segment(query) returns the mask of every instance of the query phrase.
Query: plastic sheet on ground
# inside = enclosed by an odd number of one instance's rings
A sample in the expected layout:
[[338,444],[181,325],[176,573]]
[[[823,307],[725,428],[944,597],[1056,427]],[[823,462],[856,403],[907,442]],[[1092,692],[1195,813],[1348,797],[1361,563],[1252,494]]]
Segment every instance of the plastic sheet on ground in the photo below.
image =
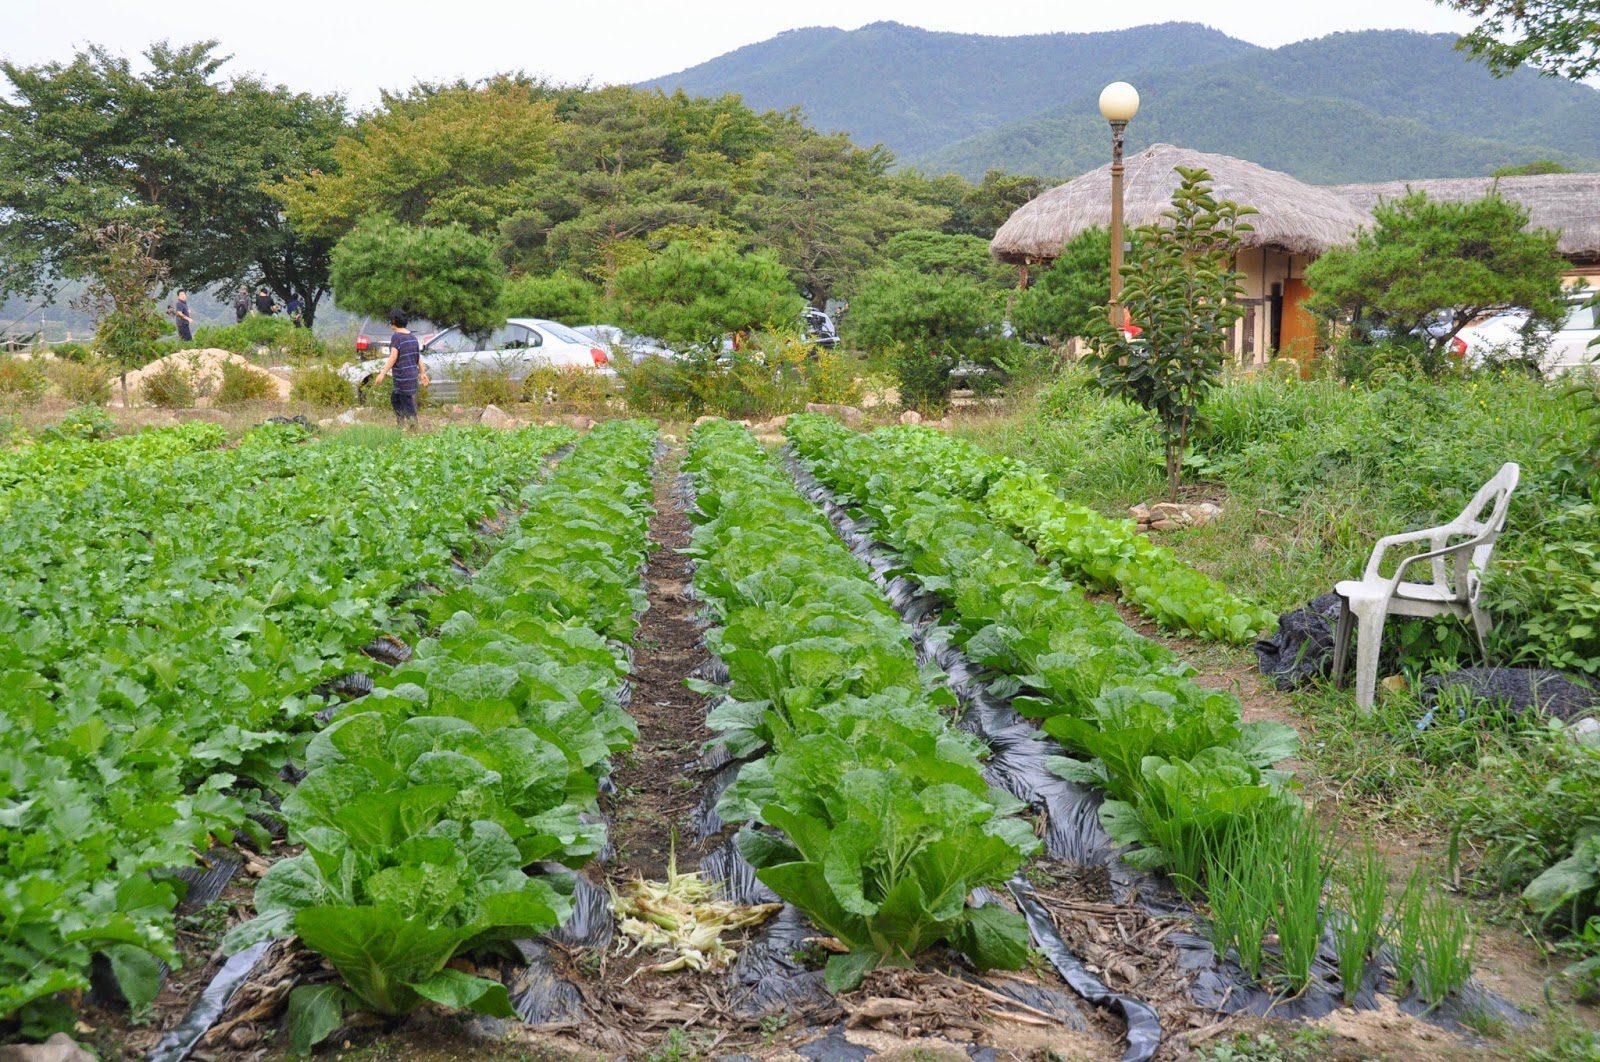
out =
[[1334,592],[1319,596],[1303,608],[1280,615],[1276,630],[1268,637],[1258,640],[1255,645],[1260,673],[1271,678],[1278,689],[1286,691],[1331,675],[1334,645],[1334,628],[1341,610],[1341,597]]
[[182,1021],[161,1039],[147,1057],[147,1062],[181,1062],[215,1023],[221,1018],[234,994],[249,978],[256,968],[263,963],[269,951],[281,942],[263,941],[229,958],[186,1014]]
[[1519,714],[1532,709],[1563,720],[1571,720],[1592,712],[1600,703],[1600,692],[1558,671],[1547,669],[1474,667],[1424,678],[1420,683],[1419,700],[1430,709],[1438,710],[1442,699],[1450,708],[1501,711]]

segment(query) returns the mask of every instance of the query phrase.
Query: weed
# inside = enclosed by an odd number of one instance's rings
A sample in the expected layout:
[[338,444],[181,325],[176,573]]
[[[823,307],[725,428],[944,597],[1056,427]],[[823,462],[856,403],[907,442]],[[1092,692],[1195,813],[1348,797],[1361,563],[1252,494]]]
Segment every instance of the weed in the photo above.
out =
[[477,407],[493,405],[503,408],[513,406],[521,400],[522,384],[507,372],[488,369],[473,369],[463,373],[458,381],[460,401],[463,405]]
[[335,369],[324,365],[316,365],[297,371],[293,374],[291,386],[291,399],[304,402],[322,408],[347,408],[355,403],[355,390],[352,384],[339,375]]
[[769,1014],[762,1017],[758,1024],[762,1037],[763,1046],[770,1047],[775,1046],[779,1034],[790,1024],[790,1016],[783,1014]]
[[1268,1031],[1264,1030],[1253,1033],[1239,1033],[1230,1040],[1214,1044],[1203,1045],[1196,1049],[1195,1057],[1206,1062],[1309,1062],[1326,1054],[1325,1044],[1330,1035],[1327,1030],[1304,1025],[1287,1032]]
[[218,405],[232,405],[275,397],[277,393],[272,378],[263,372],[229,361],[221,363],[221,382],[215,399]]
[[196,391],[190,374],[177,364],[169,362],[165,365],[144,375],[141,384],[141,393],[145,401],[159,408],[170,409],[193,407],[196,397]]
[[647,1057],[652,1062],[680,1062],[701,1057],[701,1051],[684,1028],[672,1028],[659,1046]]
[[48,383],[44,374],[36,363],[19,357],[0,357],[0,402],[17,407],[34,405],[42,398]]
[[76,403],[102,405],[110,399],[112,394],[112,378],[105,365],[89,361],[59,360],[47,366],[46,373],[64,397]]

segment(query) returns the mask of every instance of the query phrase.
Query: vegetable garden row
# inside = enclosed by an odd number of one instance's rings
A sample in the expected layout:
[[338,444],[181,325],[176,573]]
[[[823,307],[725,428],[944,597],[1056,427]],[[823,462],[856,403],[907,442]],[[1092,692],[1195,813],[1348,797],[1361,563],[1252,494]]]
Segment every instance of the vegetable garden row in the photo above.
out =
[[[262,426],[229,451],[190,431],[88,462],[69,513],[31,478],[0,509],[0,714],[17,738],[0,779],[0,1016],[27,1037],[70,1025],[94,955],[104,952],[130,1001],[149,1001],[173,949],[174,868],[242,834],[265,852],[272,840],[249,813],[280,819],[296,852],[274,863],[255,888],[256,916],[227,934],[230,954],[294,935],[334,969],[289,995],[291,1046],[304,1051],[340,1027],[352,1010],[397,1017],[426,1002],[514,1018],[506,983],[454,961],[553,931],[572,915],[575,870],[606,850],[604,778],[639,733],[626,708],[652,510],[655,429],[636,421],[597,426],[536,483],[569,430],[451,430],[368,446],[359,431],[311,443],[293,426]],[[1299,994],[1334,965],[1346,1002],[1380,983],[1435,1005],[1466,980],[1465,940],[1420,878],[1391,904],[1371,862],[1340,856],[1277,765],[1298,747],[1291,727],[1243,720],[1236,698],[1201,685],[1173,651],[1134,632],[1093,590],[1109,591],[1170,630],[1242,642],[1271,618],[1116,521],[1057,497],[1040,474],[929,430],[897,427],[860,435],[825,417],[802,415],[786,426],[792,456],[893,555],[892,567],[940,604],[935,624],[985,688],[1060,745],[1049,770],[1103,796],[1098,821],[1130,867],[1164,873],[1201,915],[1218,954],[1276,994]],[[706,724],[738,767],[715,806],[759,880],[838,942],[824,981],[846,992],[878,966],[913,966],[940,945],[977,970],[1026,966],[1030,926],[1008,903],[973,899],[1007,884],[1041,848],[1030,807],[986,775],[987,744],[961,724],[964,707],[867,566],[780,462],[740,426],[711,420],[691,433],[683,466],[694,495],[693,586],[726,681],[689,683],[717,700]],[[397,667],[376,669],[360,648],[399,632],[411,646]],[[358,699],[341,705],[339,676],[376,671]]]

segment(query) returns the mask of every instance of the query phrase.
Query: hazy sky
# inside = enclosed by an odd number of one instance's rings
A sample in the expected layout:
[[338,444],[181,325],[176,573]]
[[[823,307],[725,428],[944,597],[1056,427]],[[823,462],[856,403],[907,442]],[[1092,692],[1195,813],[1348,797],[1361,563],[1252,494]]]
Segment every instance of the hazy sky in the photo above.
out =
[[1280,0],[1225,0],[1203,7],[1177,0],[1128,0],[1119,4],[1028,0],[791,0],[785,3],[738,0],[499,2],[488,0],[351,0],[164,3],[138,0],[1,0],[0,56],[26,63],[68,58],[78,46],[93,42],[133,56],[153,40],[190,41],[215,38],[236,58],[230,69],[253,71],[302,91],[344,91],[357,106],[373,103],[380,88],[400,88],[420,79],[473,78],[516,67],[560,81],[633,82],[671,73],[790,28],[820,25],[854,28],[881,19],[932,29],[997,35],[1104,30],[1172,20],[1203,21],[1233,36],[1268,47],[1348,29],[1393,28],[1462,32],[1472,22],[1427,0],[1341,0],[1335,3],[1285,3]]

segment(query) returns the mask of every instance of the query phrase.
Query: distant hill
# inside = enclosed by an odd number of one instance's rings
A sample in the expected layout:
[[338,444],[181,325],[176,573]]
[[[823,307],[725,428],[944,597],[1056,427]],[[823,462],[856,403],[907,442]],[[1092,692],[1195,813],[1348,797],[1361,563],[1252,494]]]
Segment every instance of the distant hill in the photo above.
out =
[[835,28],[799,28],[739,49],[679,73],[647,82],[642,86],[709,96],[736,93],[758,110],[801,106],[811,124],[825,131],[848,131],[859,144],[883,143],[910,161],[959,140],[1034,115],[1081,91],[1148,70],[1177,69],[1255,54],[1264,50],[1196,23],[1169,23],[1108,32],[1000,37],[929,31],[892,22],[878,22],[850,32]]
[[856,31],[795,30],[649,84],[699,93],[737,92],[760,108],[799,105],[819,128],[848,130],[861,143],[884,142],[905,165],[977,178],[988,168],[1068,177],[1099,165],[1108,157],[1109,133],[1094,104],[1100,87],[1119,76],[1139,86],[1144,104],[1128,135],[1132,150],[1160,141],[1239,156],[1317,182],[1480,175],[1504,165],[1548,157],[1575,169],[1600,169],[1600,92],[1585,85],[1525,72],[1500,80],[1453,49],[1454,37],[1393,30],[1343,33],[1273,49],[1259,48],[1194,23],[1173,23],[1107,33],[1004,38],[937,33],[882,22]]

